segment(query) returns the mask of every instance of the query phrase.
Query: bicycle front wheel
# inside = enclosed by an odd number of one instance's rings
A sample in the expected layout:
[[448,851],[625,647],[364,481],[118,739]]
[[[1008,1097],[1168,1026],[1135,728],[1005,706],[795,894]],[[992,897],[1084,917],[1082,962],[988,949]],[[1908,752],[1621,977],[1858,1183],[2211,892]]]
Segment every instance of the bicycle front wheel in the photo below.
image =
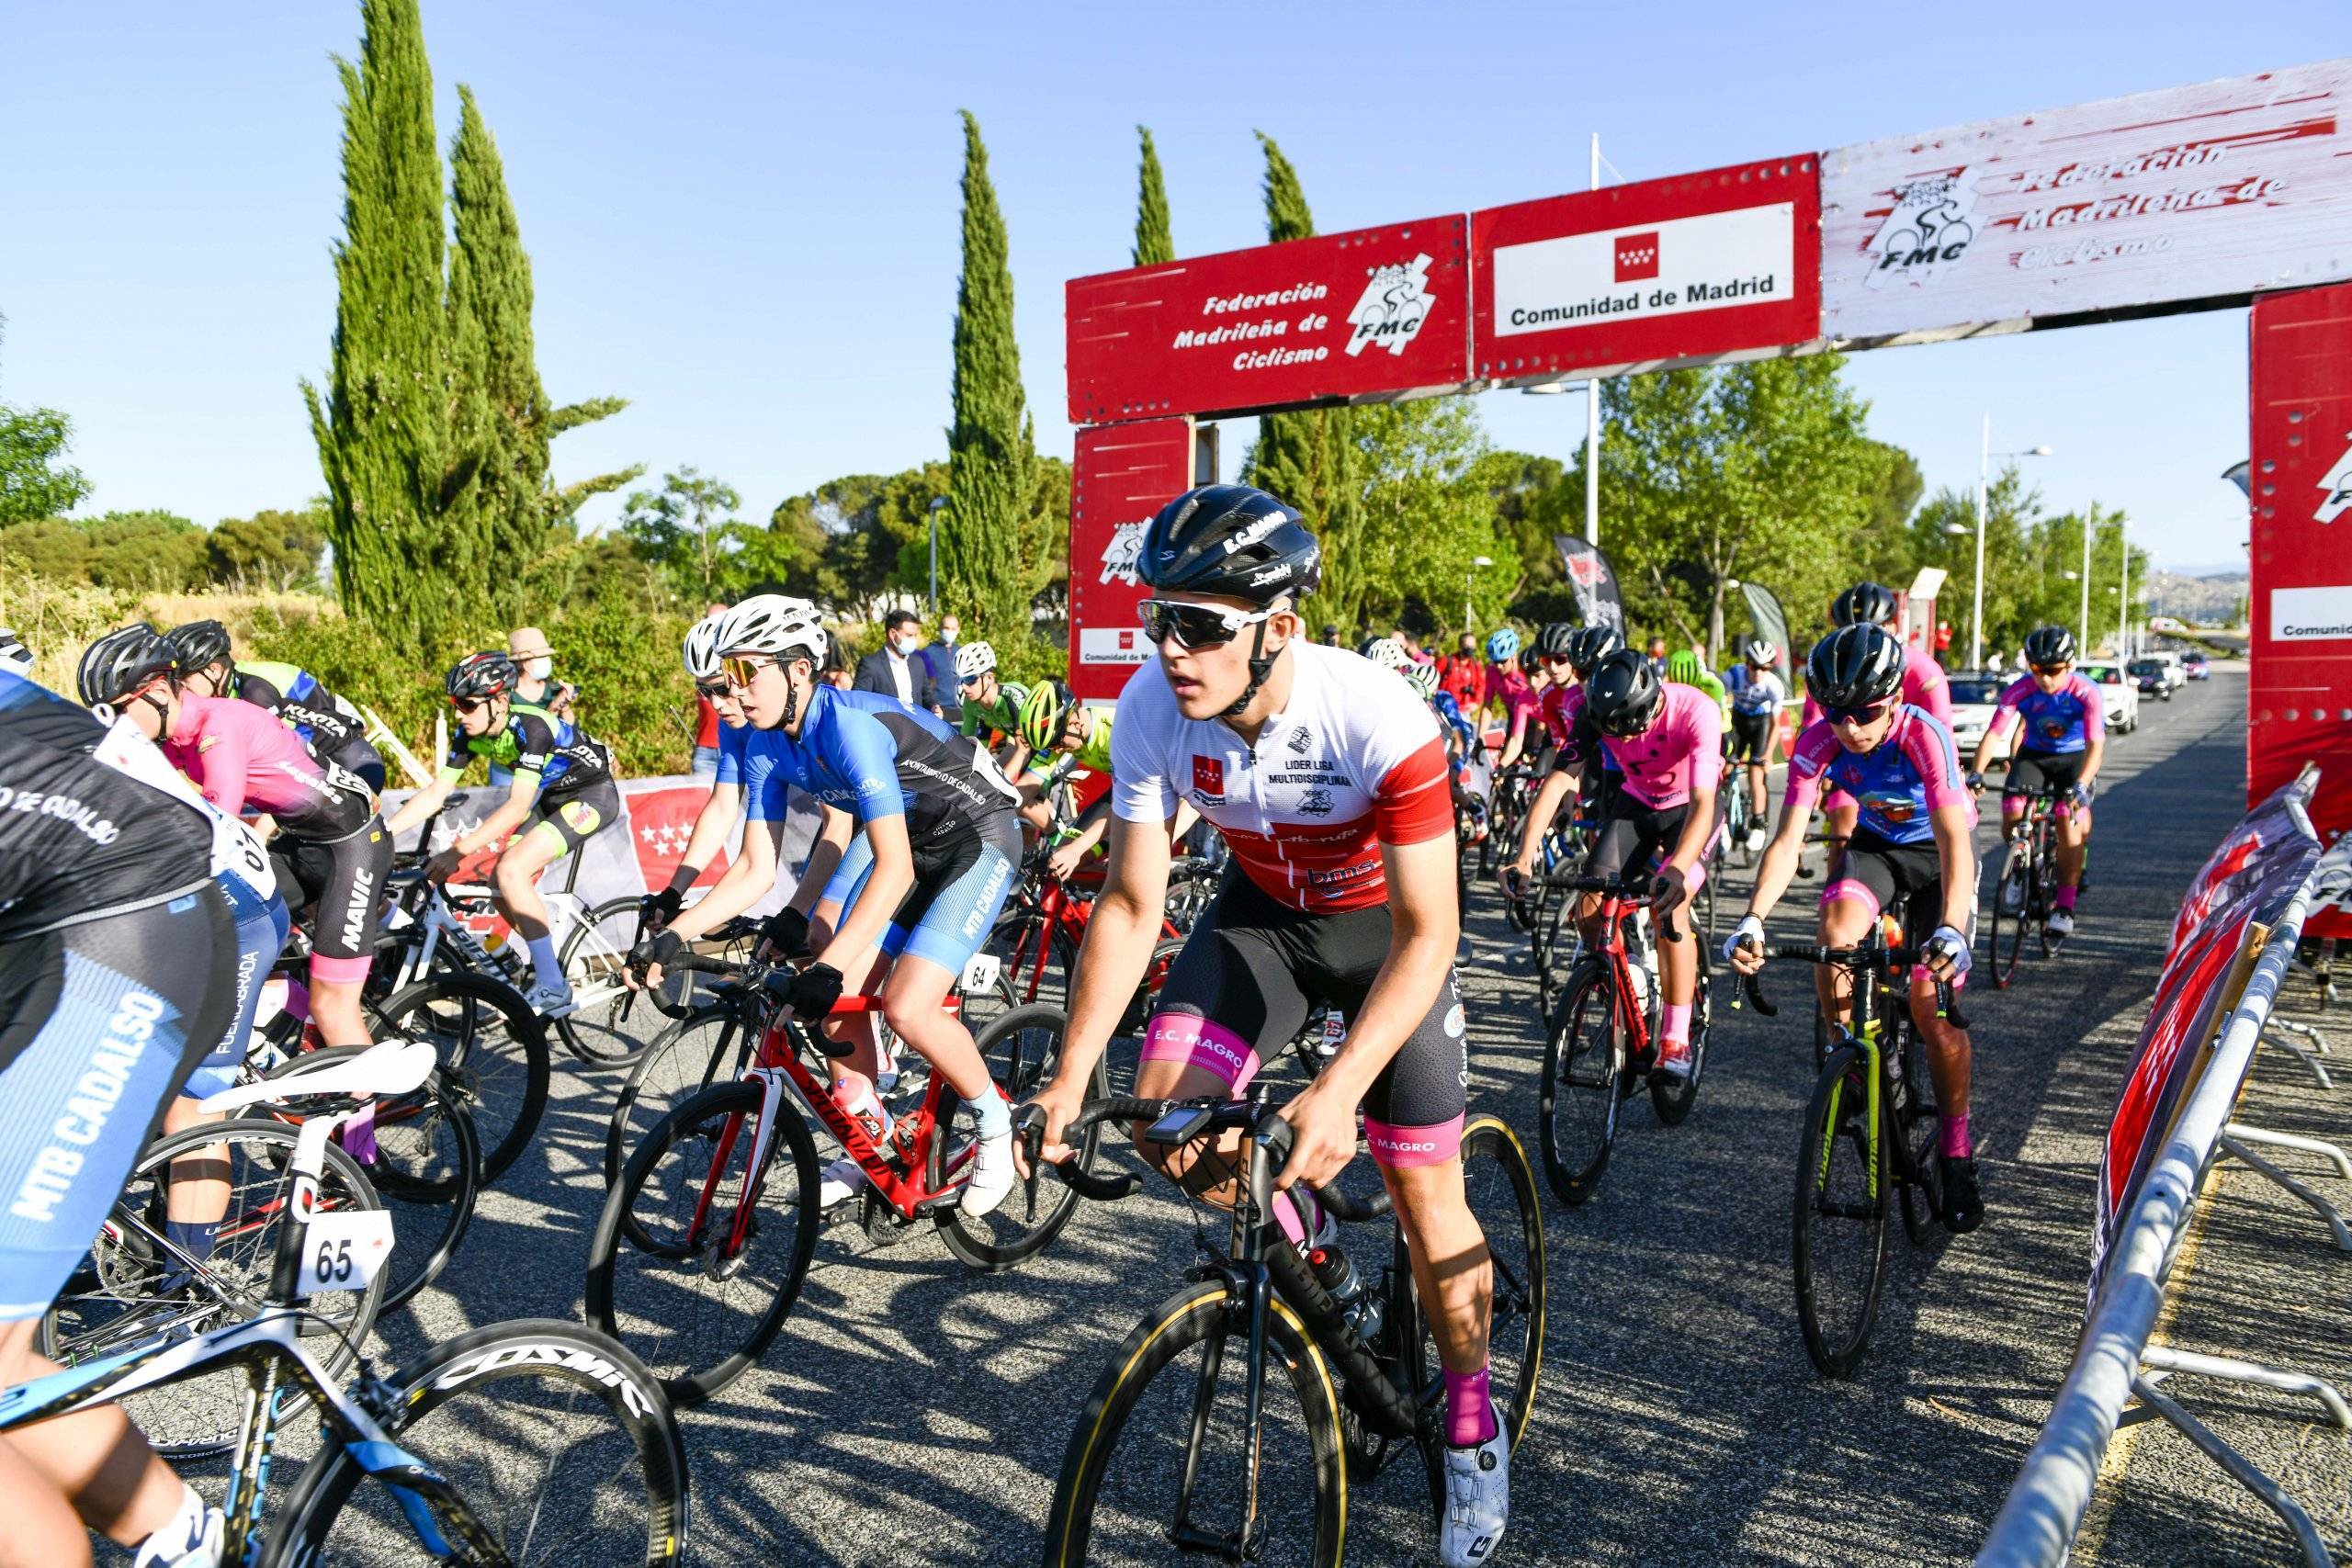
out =
[[438,976],[401,991],[384,1006],[375,1021],[379,1040],[395,1037],[430,1043],[441,1066],[451,1073],[456,1091],[470,1104],[482,1148],[482,1181],[494,1182],[527,1147],[544,1113],[549,1077],[548,1052],[543,1023],[512,987],[473,974]]
[[1849,1376],[1866,1350],[1882,1292],[1886,1259],[1889,1202],[1887,1153],[1868,1111],[1865,1057],[1849,1044],[1833,1052],[1817,1081],[1804,1125],[1792,1214],[1793,1274],[1799,1322],[1809,1358],[1826,1376]]
[[1555,1018],[1539,1086],[1539,1135],[1547,1175],[1556,1194],[1570,1206],[1583,1203],[1596,1190],[1612,1148],[1622,1096],[1613,976],[1604,965],[1594,962],[1579,967]]
[[[578,1325],[544,1319],[493,1325],[439,1343],[394,1377],[388,1431],[402,1451],[435,1472],[516,1568],[591,1563],[665,1566],[679,1560],[686,1520],[687,1464],[677,1422],[650,1372],[628,1349]],[[263,1568],[323,1568],[337,1563],[421,1564],[448,1561],[425,1551],[390,1485],[363,1485],[367,1473],[349,1448],[330,1443],[328,1454],[308,1467],[283,1523],[263,1548]],[[435,1508],[445,1535],[457,1533],[446,1508]]]
[[[1340,1568],[1342,1559],[1346,1489],[1338,1396],[1330,1371],[1286,1302],[1270,1303],[1265,1393],[1256,1450],[1259,1465],[1254,1526],[1245,1520],[1251,1448],[1243,1417],[1249,1342],[1221,1281],[1189,1285],[1146,1317],[1119,1347],[1080,1415],[1064,1456],[1046,1528],[1046,1568],[1077,1568],[1097,1562],[1178,1563],[1216,1554],[1281,1568]],[[1295,1399],[1280,1396],[1285,1382]]]
[[641,926],[641,898],[623,896],[581,913],[567,934],[558,957],[573,998],[574,1011],[554,1021],[556,1033],[574,1057],[593,1066],[621,1068],[634,1062],[673,1021],[691,1010],[695,976],[685,972],[666,976],[659,989],[632,988],[626,979],[626,957],[638,940]]
[[691,1094],[740,1076],[748,1065],[758,1039],[739,1001],[720,1001],[707,1006],[672,1025],[639,1059],[616,1099],[608,1122],[604,1156],[604,1178],[608,1190],[617,1180],[628,1155],[648,1131]]

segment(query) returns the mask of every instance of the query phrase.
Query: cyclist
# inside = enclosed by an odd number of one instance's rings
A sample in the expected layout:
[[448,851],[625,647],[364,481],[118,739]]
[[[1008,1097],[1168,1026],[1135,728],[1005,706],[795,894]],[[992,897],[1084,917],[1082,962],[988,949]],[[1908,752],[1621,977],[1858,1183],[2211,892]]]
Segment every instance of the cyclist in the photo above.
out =
[[[1049,791],[1069,771],[1082,770],[1111,779],[1113,716],[1101,708],[1076,702],[1067,686],[1050,678],[1030,693],[1022,716],[1022,739],[1032,747],[1032,757],[1052,757],[1044,786]],[[1069,835],[1054,849],[1047,870],[1056,878],[1067,878],[1106,835],[1111,813],[1111,799],[1108,790],[1076,816]],[[1188,807],[1181,810],[1175,832],[1180,838],[1198,818]]]
[[2074,635],[2062,626],[2043,626],[2027,636],[2022,654],[2030,671],[2005,689],[1970,763],[1972,785],[1980,787],[1995,735],[2022,725],[2018,745],[2009,760],[2001,798],[2004,841],[2013,841],[2023,832],[2029,796],[2042,787],[2069,793],[2055,807],[2059,886],[2046,923],[2052,935],[2071,935],[2090,833],[2093,784],[2104,761],[2105,700],[2097,685],[2073,669],[2077,651]]
[[[788,955],[814,944],[816,958],[799,972],[790,1000],[796,1015],[815,1025],[845,990],[879,990],[884,1019],[897,1036],[926,1059],[972,1111],[979,1134],[961,1208],[983,1215],[1001,1204],[1014,1184],[1011,1112],[967,1030],[942,1004],[990,930],[1012,887],[1021,850],[1012,788],[978,750],[934,716],[881,694],[835,689],[819,679],[829,638],[812,605],[763,594],[738,604],[719,631],[725,670],[750,722],[773,740],[748,752],[746,785],[754,823],[781,823],[786,786],[805,791],[825,807],[825,824],[802,884],[768,927],[770,942]],[[881,1067],[868,1014],[850,1021],[846,1045],[833,1025],[820,1032],[834,1056],[833,1094],[852,1115],[881,1118],[873,1079]],[[658,979],[660,961],[739,910],[727,881],[634,955]],[[854,1190],[837,1167],[828,1199]]]
[[309,672],[289,663],[232,660],[229,632],[217,619],[184,624],[164,637],[179,666],[182,682],[205,696],[235,698],[265,708],[291,728],[322,758],[336,762],[380,794],[388,779],[383,759],[367,738],[365,722],[353,704],[331,693]]
[[[1905,703],[1922,708],[1949,729],[1951,724],[1951,695],[1943,671],[1929,654],[1897,638],[1905,657],[1902,694]],[[1892,636],[1898,605],[1894,591],[1875,581],[1861,581],[1840,593],[1831,604],[1833,628],[1871,624],[1887,628]],[[1850,834],[1857,819],[1857,805],[1842,789],[1833,785],[1826,791],[1820,803],[1827,836],[1838,842]],[[1824,716],[1821,705],[1809,690],[1799,725],[1800,732],[1812,728]]]
[[1006,776],[1020,779],[1028,763],[1032,750],[1021,734],[1021,715],[1030,694],[1027,686],[1001,680],[992,646],[984,640],[959,645],[956,649],[954,666],[961,705],[960,731],[991,749]]
[[718,629],[727,613],[723,608],[706,615],[690,628],[683,643],[683,660],[699,699],[710,705],[718,725],[711,793],[695,819],[679,861],[665,886],[647,896],[641,906],[641,920],[647,930],[659,930],[678,916],[685,891],[694,886],[743,817],[743,761],[751,729],[720,669],[717,643]]
[[1746,849],[1752,854],[1762,849],[1766,837],[1769,803],[1767,775],[1776,748],[1776,721],[1787,693],[1777,672],[1778,650],[1771,642],[1760,637],[1750,637],[1744,645],[1742,660],[1727,672],[1724,682],[1730,703],[1731,761],[1742,765],[1752,810]]
[[1684,649],[1671,652],[1667,661],[1665,679],[1675,683],[1693,686],[1706,693],[1717,705],[1720,712],[1727,718],[1729,711],[1728,694],[1723,681],[1708,667],[1695,649]]
[[[1615,760],[1600,746],[1598,733],[1582,719],[1587,692],[1583,680],[1600,660],[1624,646],[1622,635],[1609,625],[1581,627],[1563,622],[1548,624],[1539,635],[1533,650],[1549,681],[1542,689],[1542,709],[1549,745],[1537,790],[1528,807],[1516,860],[1499,868],[1498,878],[1507,895],[1518,898],[1564,798],[1572,788],[1577,792],[1577,817],[1596,815],[1606,796],[1613,791]],[[1601,765],[1589,768],[1586,762],[1597,752]]]
[[361,997],[372,957],[381,897],[393,844],[365,783],[318,754],[265,710],[234,699],[209,697],[183,688],[169,644],[142,622],[107,635],[85,650],[77,677],[82,700],[125,717],[228,818],[253,810],[267,818],[272,857],[281,867],[288,902],[315,907],[309,969],[311,1019],[327,1044],[367,1044],[371,1039]]
[[[33,1349],[40,1320],[86,1255],[123,1183],[182,1084],[235,1018],[234,920],[216,877],[246,858],[251,840],[202,805],[127,717],[108,726],[11,669],[0,670],[0,773],[11,808],[0,816],[0,1102],[9,1107],[0,1139],[0,1187],[10,1199],[0,1217],[0,1385],[11,1386],[59,1370]],[[137,1568],[214,1568],[220,1545],[220,1518],[148,1446],[114,1404],[0,1438],[0,1558],[45,1565],[91,1562],[85,1523],[136,1553]],[[141,691],[169,674],[169,656],[149,628]]]
[[394,837],[436,815],[476,755],[511,772],[509,793],[477,826],[460,833],[426,864],[427,877],[444,883],[476,852],[503,844],[494,873],[494,902],[503,916],[526,944],[536,978],[525,1002],[544,1019],[560,1018],[573,1010],[572,995],[557,953],[548,910],[536,886],[541,871],[622,818],[622,808],[608,750],[566,720],[520,703],[514,696],[521,671],[507,652],[491,649],[463,657],[445,676],[445,690],[458,720],[436,779],[404,803],[390,825]]
[[[1884,628],[1865,621],[1836,631],[1816,645],[1808,659],[1807,685],[1826,707],[1826,716],[1803,730],[1792,750],[1788,789],[1777,831],[1759,865],[1748,908],[1724,946],[1724,954],[1742,973],[1756,973],[1763,964],[1764,921],[1792,881],[1798,865],[1814,796],[1827,784],[1843,788],[1857,801],[1860,818],[1846,846],[1842,873],[1825,891],[1820,904],[1819,942],[1838,947],[1859,942],[1883,910],[1899,910],[1908,945],[1929,931],[1910,986],[1913,1016],[1928,1051],[1940,1110],[1939,1149],[1947,1225],[1961,1235],[1977,1228],[1983,1211],[1968,1125],[1972,1046],[1968,1034],[1936,1017],[1935,981],[1960,987],[1971,967],[1976,870],[1971,840],[1975,816],[1949,728],[1921,706],[1901,700],[1905,663],[1904,646]],[[1842,1021],[1849,1012],[1844,973],[1826,966],[1815,976],[1823,1015]]]
[[[1295,601],[1319,582],[1320,549],[1295,510],[1253,487],[1212,484],[1177,496],[1147,526],[1138,559],[1143,626],[1158,654],[1130,678],[1118,702],[1109,873],[1081,946],[1066,1043],[1054,1079],[1039,1095],[1049,1159],[1068,1157],[1059,1134],[1083,1103],[1090,1077],[1143,976],[1160,923],[1170,857],[1170,821],[1187,799],[1226,837],[1234,865],[1170,972],[1149,1022],[1135,1086],[1144,1098],[1237,1094],[1295,1036],[1317,1002],[1340,1008],[1351,1026],[1346,1043],[1282,1113],[1297,1136],[1279,1181],[1294,1199],[1275,1205],[1277,1220],[1302,1245],[1320,1231],[1301,1185],[1329,1183],[1355,1156],[1359,1112],[1404,1234],[1443,1371],[1446,1507],[1439,1530],[1444,1563],[1485,1563],[1507,1522],[1510,1454],[1488,1395],[1486,1339],[1492,1278],[1483,1236],[1464,1198],[1459,1150],[1468,1068],[1462,1007],[1451,970],[1460,929],[1443,748],[1433,720],[1401,679],[1307,639]],[[1174,1153],[1138,1142],[1188,1190],[1230,1204],[1235,1169],[1231,1145]]]
[[1519,662],[1522,641],[1517,630],[1507,627],[1491,634],[1486,645],[1489,664],[1486,673],[1486,689],[1489,706],[1500,706],[1506,737],[1496,764],[1498,773],[1513,765],[1526,751],[1531,723],[1540,713],[1540,698]]

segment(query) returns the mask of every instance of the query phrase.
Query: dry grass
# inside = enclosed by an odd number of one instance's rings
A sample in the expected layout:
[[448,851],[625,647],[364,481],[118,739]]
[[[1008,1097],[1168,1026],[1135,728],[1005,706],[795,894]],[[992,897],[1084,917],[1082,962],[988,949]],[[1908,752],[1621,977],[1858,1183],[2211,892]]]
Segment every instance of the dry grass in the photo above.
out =
[[277,592],[153,593],[113,591],[85,584],[65,584],[18,571],[0,570],[0,624],[12,628],[36,657],[34,678],[57,692],[72,694],[79,655],[88,644],[106,632],[143,618],[164,629],[198,619],[218,619],[229,626],[241,656],[252,653],[245,638],[256,615],[270,614],[286,620],[341,616],[334,602],[313,594]]

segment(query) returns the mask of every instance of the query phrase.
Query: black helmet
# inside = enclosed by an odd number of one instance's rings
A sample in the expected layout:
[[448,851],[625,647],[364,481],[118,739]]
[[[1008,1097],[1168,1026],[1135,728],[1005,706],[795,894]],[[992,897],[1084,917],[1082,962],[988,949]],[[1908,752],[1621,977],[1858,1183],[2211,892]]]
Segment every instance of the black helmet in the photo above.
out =
[[1893,619],[1896,609],[1895,596],[1890,589],[1874,581],[1864,581],[1842,592],[1833,603],[1831,616],[1834,625],[1840,626],[1861,625],[1883,626]]
[[90,705],[117,704],[157,677],[175,674],[178,667],[169,645],[152,625],[141,622],[108,634],[92,644],[84,654],[77,671],[77,687],[82,702]]
[[1663,683],[1649,661],[1636,651],[1621,647],[1602,659],[1585,679],[1587,694],[1583,710],[1603,734],[1621,738],[1637,735],[1648,728],[1663,704]]
[[519,670],[512,658],[503,651],[491,650],[467,655],[449,670],[445,681],[446,693],[450,699],[485,699],[514,689],[519,682]]
[[1606,624],[1578,628],[1568,641],[1566,652],[1571,666],[1580,679],[1589,679],[1597,665],[1624,647],[1623,636],[1616,627]]
[[207,669],[218,662],[232,659],[230,635],[218,620],[203,620],[177,626],[164,637],[182,674]]
[[1841,627],[1815,644],[1807,660],[1807,691],[1826,708],[1860,708],[1894,695],[1901,689],[1906,663],[1903,645],[1892,633],[1872,623]]
[[2078,649],[2073,634],[2064,626],[2051,625],[2039,627],[2028,635],[2023,645],[2024,659],[2031,666],[2048,666],[2074,662]]
[[1565,658],[1579,629],[1574,623],[1562,621],[1544,624],[1532,641],[1532,649],[1539,658]]
[[1241,485],[1207,485],[1192,489],[1164,505],[1145,529],[1137,561],[1140,581],[1153,591],[1215,594],[1244,599],[1263,608],[1285,594],[1296,598],[1319,585],[1320,547],[1297,512],[1261,490]]

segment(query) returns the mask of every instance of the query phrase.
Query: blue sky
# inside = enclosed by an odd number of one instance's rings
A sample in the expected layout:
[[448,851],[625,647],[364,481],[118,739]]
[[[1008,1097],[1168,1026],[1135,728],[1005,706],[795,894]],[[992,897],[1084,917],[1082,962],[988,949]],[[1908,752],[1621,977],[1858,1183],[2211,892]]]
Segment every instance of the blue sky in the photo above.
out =
[[[460,80],[472,85],[501,145],[537,276],[540,368],[554,396],[627,395],[629,410],[557,446],[563,478],[630,462],[695,465],[737,485],[751,514],[833,475],[898,468],[944,451],[962,107],[979,115],[1011,232],[1024,371],[1043,446],[1068,456],[1061,363],[1062,280],[1125,265],[1133,225],[1136,123],[1152,126],[1165,161],[1180,253],[1233,249],[1262,239],[1256,127],[1283,142],[1327,231],[1581,188],[1589,131],[1632,180],[2330,57],[2352,39],[2342,0],[1866,7],[1688,2],[1674,6],[620,5],[611,0],[424,1],[445,147]],[[339,230],[338,87],[328,56],[356,51],[356,6],[301,4],[41,6],[12,0],[0,64],[0,398],[68,411],[97,508],[163,506],[208,521],[300,500],[321,488],[296,379],[323,371],[334,303],[328,247]],[[2242,560],[2243,508],[2216,474],[2245,448],[2245,315],[2243,311],[1858,355],[1851,364],[1877,434],[1917,453],[1931,484],[1973,484],[1979,417],[1992,412],[1996,449],[2051,444],[2033,468],[2052,505],[2121,504],[2162,562],[2190,567]],[[1582,438],[1581,400],[1510,393],[1480,404],[1498,442],[1564,457]]]

